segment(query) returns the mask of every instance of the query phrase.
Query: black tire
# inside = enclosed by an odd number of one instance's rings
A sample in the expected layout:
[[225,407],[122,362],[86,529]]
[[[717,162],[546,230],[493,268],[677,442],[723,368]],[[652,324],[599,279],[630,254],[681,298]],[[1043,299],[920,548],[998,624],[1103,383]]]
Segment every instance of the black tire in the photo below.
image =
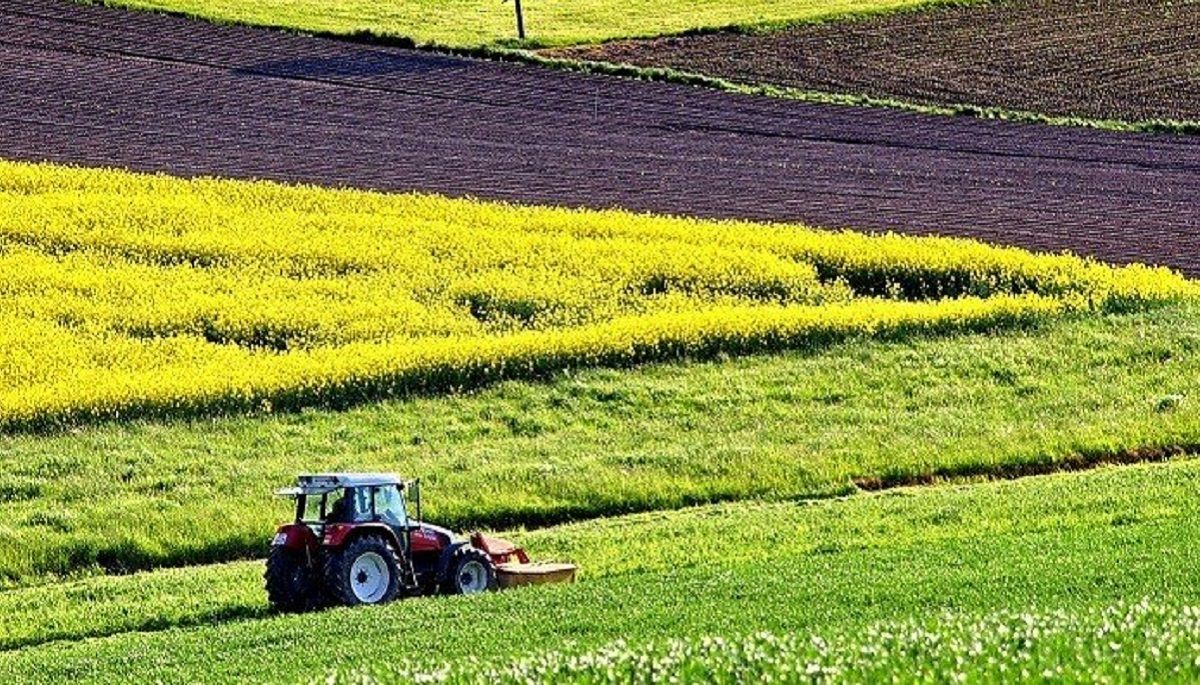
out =
[[305,553],[280,546],[273,548],[267,560],[264,576],[268,601],[275,610],[285,612],[301,612],[319,608],[322,603],[322,590],[314,569],[310,568]]
[[[330,551],[327,555],[324,572],[325,584],[331,599],[337,603],[348,606],[385,603],[396,598],[402,587],[401,576],[404,565],[392,546],[384,537],[377,535],[364,535],[343,546],[340,550]],[[368,570],[355,571],[355,562],[361,558]],[[376,572],[386,573],[386,578],[376,579]]]
[[481,550],[470,546],[464,546],[456,550],[448,566],[448,573],[441,590],[447,594],[471,594],[497,590],[497,577],[495,565],[487,554]]

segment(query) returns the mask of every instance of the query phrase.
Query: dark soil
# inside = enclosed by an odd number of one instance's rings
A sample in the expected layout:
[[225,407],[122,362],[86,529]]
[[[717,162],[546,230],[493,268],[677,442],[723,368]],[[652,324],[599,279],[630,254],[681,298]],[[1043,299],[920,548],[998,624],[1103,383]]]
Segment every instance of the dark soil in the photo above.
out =
[[253,177],[398,190],[414,189],[527,202],[806,222],[812,225],[959,235],[1039,249],[1068,249],[1108,260],[1164,263],[1200,275],[1200,138],[1125,134],[813,104],[457,58],[85,6],[54,0],[3,0],[0,4],[0,157],[239,177]]
[[862,20],[813,25],[760,34],[726,33],[616,43],[555,51],[559,56],[690,70],[743,83],[789,86],[800,89],[859,94],[931,104],[989,106],[1067,116],[1134,121],[1161,119],[1200,120],[1200,3],[1194,0],[1020,0],[886,15]]

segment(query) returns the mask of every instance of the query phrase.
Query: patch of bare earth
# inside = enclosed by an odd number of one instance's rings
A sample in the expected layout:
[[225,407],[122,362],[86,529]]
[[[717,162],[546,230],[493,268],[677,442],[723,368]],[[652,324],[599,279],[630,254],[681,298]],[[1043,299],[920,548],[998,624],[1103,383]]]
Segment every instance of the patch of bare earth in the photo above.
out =
[[900,99],[927,104],[989,106],[1059,115],[1132,121],[1200,119],[1200,2],[1159,0],[1021,0],[887,15],[860,20],[804,26],[756,35],[734,32],[640,41],[630,41],[555,51],[557,56],[669,68],[707,74],[738,82]]

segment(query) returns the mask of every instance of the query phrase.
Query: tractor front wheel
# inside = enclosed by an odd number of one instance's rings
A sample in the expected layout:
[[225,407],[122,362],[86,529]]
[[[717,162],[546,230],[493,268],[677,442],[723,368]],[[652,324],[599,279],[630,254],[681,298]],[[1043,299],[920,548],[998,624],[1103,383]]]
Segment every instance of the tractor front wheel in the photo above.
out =
[[267,560],[264,578],[269,602],[277,611],[292,612],[301,612],[320,607],[320,588],[314,570],[310,568],[305,553],[280,546],[273,548]]
[[341,549],[328,554],[325,569],[325,576],[327,588],[334,599],[343,605],[378,604],[396,599],[401,587],[401,562],[392,546],[382,536],[367,535],[351,541]]
[[456,551],[449,566],[449,574],[443,588],[447,594],[474,594],[497,589],[496,569],[490,557],[483,551],[474,547],[464,546]]

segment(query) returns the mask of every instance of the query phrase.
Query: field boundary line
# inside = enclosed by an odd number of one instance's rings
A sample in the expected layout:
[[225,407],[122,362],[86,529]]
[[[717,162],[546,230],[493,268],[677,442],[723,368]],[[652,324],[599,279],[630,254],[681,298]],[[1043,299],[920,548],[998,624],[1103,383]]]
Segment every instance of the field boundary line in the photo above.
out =
[[557,57],[550,54],[556,49],[634,40],[684,37],[724,33],[759,34],[807,26],[968,6],[1002,4],[1005,0],[931,0],[923,4],[844,13],[798,20],[771,21],[697,28],[651,36],[628,36],[565,45],[543,44],[532,41],[503,41],[466,47],[434,42],[420,42],[410,36],[381,33],[368,29],[347,32],[298,29],[290,26],[264,23],[253,24],[209,18],[194,12],[162,9],[132,9],[115,0],[68,0],[76,4],[103,7],[134,13],[148,13],[200,21],[219,26],[240,26],[364,45],[405,49],[464,58],[527,64],[563,71],[610,76],[707,88],[723,92],[837,106],[889,109],[934,116],[964,116],[979,119],[1091,129],[1126,133],[1200,135],[1200,120],[1122,120],[1046,114],[1038,112],[962,103],[934,105],[896,98],[885,98],[851,93],[801,89],[792,87],[741,83],[697,72],[658,67],[642,67],[630,64]]
[[1164,464],[1176,461],[1194,460],[1200,456],[1200,443],[1183,443],[1156,447],[1139,447],[1109,452],[1074,452],[1054,461],[986,464],[969,464],[958,467],[940,468],[923,473],[854,477],[852,481],[857,493],[877,493],[906,488],[920,488],[1011,481],[1044,476],[1085,472],[1112,466],[1118,467],[1145,464]]
[[[468,57],[477,56],[473,52],[501,61],[516,61],[571,72],[603,75],[706,88],[732,94],[774,98],[817,104],[888,109],[933,116],[966,116],[978,119],[1092,129],[1125,133],[1200,135],[1200,120],[1153,120],[1131,121],[1045,114],[1037,112],[967,104],[933,105],[898,99],[848,93],[801,89],[782,86],[745,84],[696,72],[657,67],[642,67],[631,64],[561,58],[527,50],[492,49],[485,51],[450,51]],[[437,52],[446,49],[431,48]]]
[[629,64],[558,57],[552,55],[553,48],[546,50],[497,46],[459,47],[436,43],[417,43],[408,37],[394,37],[366,31],[351,33],[297,31],[286,27],[264,27],[295,34],[370,46],[398,48],[462,58],[521,64],[574,73],[617,77],[639,81],[665,83],[703,88],[733,94],[845,107],[859,107],[894,110],[932,116],[959,117],[1099,130],[1122,133],[1200,135],[1200,120],[1149,120],[1131,121],[1050,114],[999,107],[967,104],[935,105],[894,98],[883,98],[866,95],[802,89],[783,86],[746,84],[701,73],[660,67],[643,67]]

